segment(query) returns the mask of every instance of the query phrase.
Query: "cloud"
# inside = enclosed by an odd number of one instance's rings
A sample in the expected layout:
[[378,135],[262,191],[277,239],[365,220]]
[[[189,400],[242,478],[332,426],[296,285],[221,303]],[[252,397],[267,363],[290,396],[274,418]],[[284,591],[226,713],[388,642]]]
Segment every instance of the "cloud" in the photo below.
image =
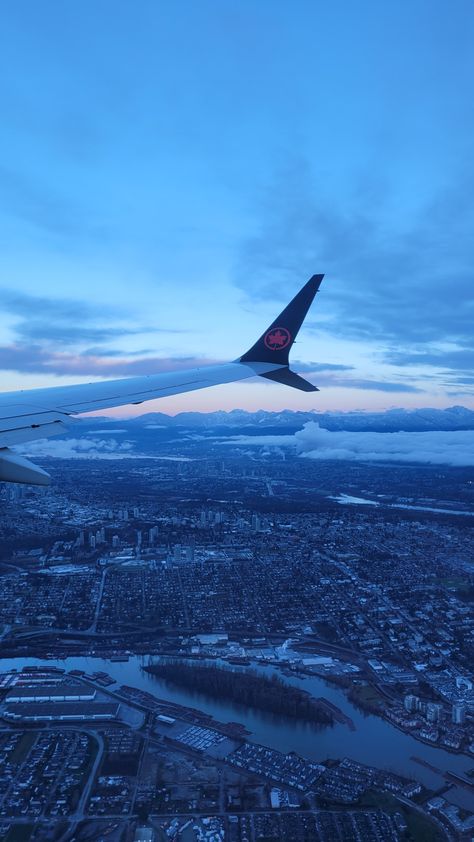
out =
[[462,347],[472,345],[472,326],[474,318],[474,205],[471,198],[474,186],[474,170],[463,169],[456,180],[425,202],[416,215],[397,225],[392,221],[389,195],[375,205],[357,195],[348,198],[339,206],[322,194],[307,162],[298,159],[280,173],[265,195],[260,207],[260,230],[242,244],[235,270],[236,284],[250,294],[274,299],[277,294],[284,300],[297,281],[319,270],[328,274],[318,301],[319,319],[313,326],[342,334],[346,337],[386,343],[397,341],[403,358],[403,344],[455,341]]
[[120,357],[141,357],[152,354],[153,350],[148,348],[137,350],[127,350],[125,353],[123,349],[113,349],[108,347],[105,353],[104,349],[99,347],[92,347],[80,351],[80,355],[88,357],[98,357],[106,355],[107,358]]
[[373,462],[402,462],[445,465],[458,467],[465,466],[474,466],[474,430],[459,431],[395,432],[394,433],[330,431],[321,427],[317,422],[308,422],[295,435],[237,436],[219,442],[226,445],[280,448],[284,447],[293,449],[303,458],[319,460],[331,460]]
[[22,447],[17,447],[18,451],[32,458],[51,457],[67,459],[106,459],[129,458],[132,454],[134,447],[133,443],[128,441],[119,443],[114,439],[69,438],[71,439],[45,439],[30,443]]
[[457,466],[474,466],[474,431],[456,431],[400,432],[392,433],[329,431],[321,428],[317,422],[309,422],[294,436],[297,450],[303,457],[313,459],[356,461],[408,462]]
[[354,366],[350,365],[312,362],[307,363],[296,361],[290,366],[299,373],[309,375],[307,379],[319,386],[327,388],[341,388],[367,390],[391,393],[424,393],[423,389],[406,381],[406,375],[403,381],[364,379],[348,376],[339,376],[338,372],[347,372],[354,371]]
[[37,318],[56,319],[75,322],[79,319],[90,319],[99,317],[107,319],[107,313],[116,315],[117,311],[112,304],[107,309],[103,314],[103,308],[89,302],[78,299],[43,297],[4,288],[2,292],[2,308],[13,314],[20,316],[25,319]]
[[[126,351],[118,349],[102,350],[101,346],[112,340],[149,333],[161,334],[184,332],[176,330],[130,326],[130,315],[111,305],[106,307],[78,299],[65,299],[32,295],[9,289],[1,289],[3,311],[20,318],[12,327],[17,341],[0,347],[0,369],[34,373],[118,376],[132,374],[148,374],[154,371],[182,368],[187,361],[150,358],[145,356],[150,350]],[[142,357],[132,361],[128,357]],[[84,344],[93,346],[84,349]]]
[[148,357],[140,359],[109,359],[106,355],[100,356],[95,355],[62,353],[51,351],[40,346],[25,347],[14,345],[0,346],[0,370],[6,370],[33,373],[45,373],[59,375],[115,377],[148,375],[161,372],[182,370],[208,364],[212,361],[193,357],[171,358]]
[[[296,440],[294,435],[259,435],[255,436],[237,435],[238,436],[215,437],[219,445],[240,446],[245,446],[249,445],[253,447],[287,447],[296,448]],[[204,440],[209,437],[195,435],[187,437],[198,440]]]
[[43,183],[38,178],[1,165],[0,170],[0,206],[9,213],[56,237],[73,242],[79,238],[103,242],[111,234],[103,220],[94,220],[89,208],[81,207],[77,200],[73,200],[56,187]]
[[424,390],[417,386],[410,383],[406,382],[407,377],[401,381],[378,380],[372,379],[364,379],[348,376],[341,376],[332,372],[353,370],[352,366],[335,365],[333,366],[322,364],[319,372],[311,363],[306,366],[292,365],[295,371],[308,374],[307,379],[314,383],[320,387],[329,388],[336,388],[355,389],[384,392],[389,393],[422,393]]
[[145,332],[125,324],[126,315],[112,305],[104,307],[78,299],[65,299],[27,294],[6,288],[1,288],[2,310],[20,319],[13,326],[14,333],[20,342],[62,345],[69,347],[75,343],[83,344],[88,343],[101,344],[113,339]]
[[48,341],[52,343],[70,346],[75,343],[104,343],[111,339],[140,334],[145,331],[120,327],[109,328],[101,326],[93,327],[75,323],[54,323],[42,321],[34,317],[29,320],[15,326],[15,331],[19,339],[28,342]]
[[338,371],[349,371],[354,369],[354,366],[341,364],[325,363],[294,361],[292,364],[292,368],[300,372]]
[[443,369],[454,371],[458,370],[470,373],[474,370],[474,347],[466,347],[459,349],[447,349],[442,350],[438,349],[420,348],[416,350],[401,352],[398,350],[390,350],[385,355],[386,360],[398,366],[410,365],[427,366],[432,366]]
[[330,384],[334,387],[369,390],[392,393],[421,393],[425,390],[411,384],[392,381],[381,381],[366,379],[352,379],[346,378],[333,381],[335,382]]
[[[78,299],[65,299],[27,294],[6,288],[1,288],[2,310],[21,318],[13,327],[19,338],[30,341],[39,341],[43,340],[56,343],[60,342],[69,346],[74,342],[93,342],[101,344],[113,338],[153,333],[180,334],[186,330],[144,326],[130,327],[130,312],[126,313],[112,304],[105,306]],[[109,322],[124,322],[111,327]]]
[[[129,432],[126,428],[120,429],[122,428],[115,428],[113,429],[100,429],[100,436],[106,435],[117,434],[125,434]],[[97,436],[97,432],[89,431],[88,433],[87,431],[83,433],[83,436]]]

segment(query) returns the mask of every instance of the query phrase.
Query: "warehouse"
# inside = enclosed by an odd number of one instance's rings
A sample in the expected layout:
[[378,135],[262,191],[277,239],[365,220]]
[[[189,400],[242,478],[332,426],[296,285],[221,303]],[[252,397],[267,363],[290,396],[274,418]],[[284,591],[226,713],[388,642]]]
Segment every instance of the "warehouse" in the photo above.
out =
[[91,701],[95,698],[96,694],[95,690],[84,685],[76,683],[64,683],[56,686],[40,685],[29,687],[17,686],[8,692],[5,701],[8,704],[14,703],[37,702],[81,702]]
[[29,702],[27,703],[17,703],[3,712],[3,717],[10,721],[34,722],[41,721],[103,721],[117,719],[120,706],[117,702],[75,702],[41,703]]

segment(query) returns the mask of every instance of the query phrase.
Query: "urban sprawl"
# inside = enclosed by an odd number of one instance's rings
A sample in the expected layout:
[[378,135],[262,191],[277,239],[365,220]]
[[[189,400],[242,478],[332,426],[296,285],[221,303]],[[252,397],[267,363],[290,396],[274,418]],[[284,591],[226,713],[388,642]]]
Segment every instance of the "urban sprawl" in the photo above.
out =
[[[474,836],[474,541],[472,507],[474,476],[466,469],[310,461],[267,447],[247,448],[194,441],[169,445],[163,459],[44,460],[55,481],[49,490],[7,485],[1,489],[0,692],[0,839],[62,840],[230,840],[234,842],[366,840],[471,840]],[[171,659],[174,664],[215,665],[235,672],[243,682],[248,669],[265,678],[274,675],[316,696],[328,721],[315,725],[294,721],[287,728],[307,728],[307,750],[281,747],[254,734],[249,704],[219,699],[211,686],[205,699],[144,669]],[[350,711],[364,713],[368,729],[378,722],[393,741],[376,764],[350,755],[350,735],[362,727]],[[256,712],[264,725],[285,730],[285,722],[269,709]],[[339,734],[337,748],[317,751],[324,734]],[[410,740],[405,767],[392,747]],[[218,715],[226,703],[233,717]]]

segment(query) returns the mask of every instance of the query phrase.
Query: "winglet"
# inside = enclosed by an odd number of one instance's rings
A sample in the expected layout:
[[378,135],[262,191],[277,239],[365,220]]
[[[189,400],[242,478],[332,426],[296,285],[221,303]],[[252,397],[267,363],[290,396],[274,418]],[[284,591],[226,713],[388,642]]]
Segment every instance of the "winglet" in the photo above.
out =
[[271,372],[264,373],[259,375],[275,382],[279,383],[307,392],[314,392],[319,390],[316,386],[300,376],[287,367],[284,367]]
[[289,366],[289,352],[323,279],[324,274],[313,275],[282,312],[272,323],[254,345],[238,360],[243,363],[250,362],[258,362],[273,363],[283,366]]

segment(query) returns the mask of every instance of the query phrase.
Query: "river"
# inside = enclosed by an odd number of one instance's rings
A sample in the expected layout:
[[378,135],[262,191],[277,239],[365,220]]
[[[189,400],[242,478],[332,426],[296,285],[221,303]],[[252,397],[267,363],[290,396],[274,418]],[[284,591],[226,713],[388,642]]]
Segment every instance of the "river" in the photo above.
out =
[[[437,788],[446,782],[444,778],[411,759],[416,756],[438,768],[464,774],[474,767],[474,758],[454,754],[425,744],[402,732],[383,719],[361,711],[349,701],[342,690],[317,677],[301,679],[296,676],[285,677],[287,681],[317,696],[323,696],[332,702],[354,721],[355,730],[337,723],[330,727],[316,726],[257,711],[242,704],[214,700],[206,695],[175,687],[162,679],[144,672],[141,667],[149,662],[149,657],[130,657],[128,662],[115,663],[99,658],[71,657],[67,661],[51,660],[47,661],[31,658],[1,659],[0,664],[1,671],[41,663],[71,669],[81,669],[89,673],[99,670],[107,672],[119,683],[137,687],[164,699],[188,706],[193,706],[224,722],[232,721],[241,722],[251,733],[252,740],[283,752],[294,751],[309,759],[322,761],[329,757],[339,759],[347,756],[364,763],[392,770],[421,782],[428,787]],[[474,796],[466,789],[457,787],[450,791],[449,800],[474,811]],[[273,667],[262,668],[268,675]]]

